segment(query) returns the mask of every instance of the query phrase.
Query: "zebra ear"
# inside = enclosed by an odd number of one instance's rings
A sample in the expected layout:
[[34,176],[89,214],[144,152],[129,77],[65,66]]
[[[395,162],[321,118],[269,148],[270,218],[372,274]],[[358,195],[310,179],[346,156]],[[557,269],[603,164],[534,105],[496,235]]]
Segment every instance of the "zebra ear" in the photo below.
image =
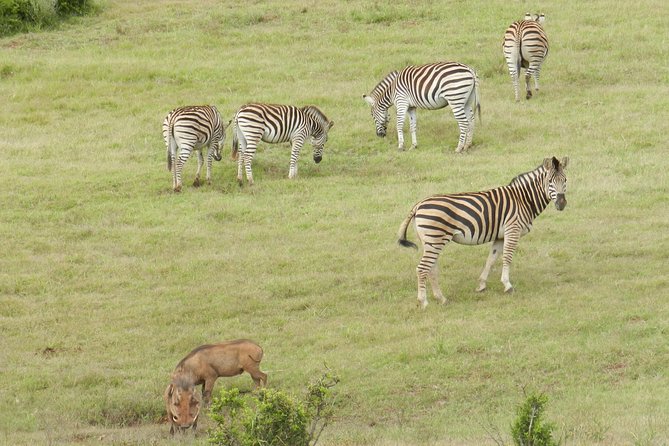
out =
[[560,161],[561,167],[563,170],[567,167],[569,162],[569,158],[567,157],[565,157]]
[[227,129],[230,125],[232,123],[232,119],[230,120],[229,120],[225,126],[225,129]]
[[543,162],[543,165],[544,169],[549,170],[551,170],[553,166],[553,158],[545,158]]
[[328,126],[328,130],[332,128],[334,125],[334,121],[330,121]]
[[542,25],[545,23],[545,16],[542,12],[541,14],[537,15],[536,20],[538,22]]
[[374,106],[374,99],[372,97],[365,95],[363,95],[364,100],[371,106]]

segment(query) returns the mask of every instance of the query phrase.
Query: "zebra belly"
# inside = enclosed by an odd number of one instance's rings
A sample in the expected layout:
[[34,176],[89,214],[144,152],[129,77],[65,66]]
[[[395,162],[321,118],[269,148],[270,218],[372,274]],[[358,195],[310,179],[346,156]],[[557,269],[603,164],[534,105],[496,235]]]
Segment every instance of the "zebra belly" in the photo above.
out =
[[266,131],[262,136],[262,141],[269,143],[278,143],[289,142],[290,140],[290,136],[282,135],[277,135],[270,133]]
[[445,98],[441,97],[432,98],[419,100],[415,98],[414,99],[412,104],[410,104],[411,106],[430,110],[436,110],[444,108],[448,106],[448,102]]
[[502,229],[496,234],[491,234],[485,237],[478,234],[465,233],[461,231],[454,234],[452,238],[453,242],[464,245],[478,245],[488,243],[493,241],[497,239],[504,239],[504,234]]

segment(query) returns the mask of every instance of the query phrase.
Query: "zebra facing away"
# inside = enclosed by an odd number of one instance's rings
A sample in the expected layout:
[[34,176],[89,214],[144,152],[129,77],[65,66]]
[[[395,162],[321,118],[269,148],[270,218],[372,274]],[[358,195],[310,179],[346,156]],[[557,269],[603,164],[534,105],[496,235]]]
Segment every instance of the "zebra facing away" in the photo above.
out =
[[388,108],[395,104],[397,120],[398,150],[404,150],[403,128],[406,114],[409,114],[412,143],[411,149],[417,148],[417,121],[416,108],[435,110],[450,106],[458,125],[460,133],[456,152],[461,152],[471,146],[474,128],[474,111],[478,110],[480,116],[479,80],[474,70],[463,64],[452,62],[439,62],[417,66],[407,66],[403,70],[390,72],[372,91],[369,95],[363,95],[364,100],[371,106],[372,116],[375,122],[377,136],[385,138],[389,119]]
[[167,149],[167,169],[173,173],[173,188],[174,192],[181,192],[182,182],[181,178],[183,167],[193,151],[197,151],[198,157],[198,166],[193,186],[199,187],[201,169],[204,162],[202,148],[206,146],[208,150],[207,159],[206,181],[209,185],[211,181],[211,168],[213,159],[221,160],[221,152],[225,139],[225,130],[230,123],[223,126],[220,114],[215,106],[205,105],[201,106],[187,106],[174,109],[166,117],[163,122],[163,135]]
[[476,245],[492,242],[492,246],[484,268],[480,276],[477,291],[485,291],[490,268],[502,251],[503,264],[501,280],[507,293],[514,290],[509,278],[510,264],[519,239],[530,231],[533,221],[546,207],[552,199],[555,203],[556,209],[560,211],[565,208],[567,180],[564,172],[568,163],[567,156],[560,161],[554,157],[547,158],[536,169],[516,176],[508,185],[480,192],[437,195],[426,198],[415,205],[400,227],[398,236],[401,246],[417,248],[415,244],[407,240],[407,228],[414,218],[417,235],[423,246],[423,254],[417,267],[418,289],[418,303],[423,308],[427,307],[426,279],[429,279],[435,297],[443,304],[446,300],[438,284],[437,260],[444,246],[451,241],[466,245]]
[[539,75],[542,64],[548,53],[548,40],[543,28],[545,21],[544,13],[534,17],[530,14],[526,13],[524,20],[517,21],[510,25],[505,32],[502,46],[504,55],[513,84],[516,101],[519,101],[519,78],[521,67],[525,69],[526,99],[530,99],[532,95],[530,84],[530,77],[534,77],[535,90],[539,91]]
[[308,138],[312,139],[314,161],[319,164],[322,159],[323,149],[328,137],[328,132],[334,124],[316,107],[311,105],[300,108],[296,106],[252,103],[241,107],[236,114],[234,120],[235,124],[233,133],[232,158],[238,160],[238,170],[237,179],[240,185],[243,183],[243,174],[244,168],[249,186],[253,184],[253,178],[251,164],[260,140],[270,143],[290,142],[292,147],[289,172],[289,179],[295,178],[298,170],[297,162],[303,145]]

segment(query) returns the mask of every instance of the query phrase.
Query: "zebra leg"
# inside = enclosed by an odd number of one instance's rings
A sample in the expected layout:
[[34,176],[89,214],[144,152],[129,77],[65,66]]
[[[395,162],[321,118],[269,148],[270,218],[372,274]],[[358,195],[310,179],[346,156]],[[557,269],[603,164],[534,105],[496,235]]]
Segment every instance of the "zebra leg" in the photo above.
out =
[[213,155],[214,155],[212,150],[211,149],[208,153],[207,159],[206,172],[206,181],[208,185],[211,185],[211,175],[213,160]]
[[398,151],[404,151],[404,142],[403,129],[407,107],[401,104],[397,104],[396,107],[397,123],[398,145]]
[[242,155],[245,169],[247,182],[249,186],[252,186],[254,182],[253,178],[252,169],[251,167],[252,163],[253,156],[255,152],[255,147],[250,147],[245,150]]
[[436,263],[441,252],[446,243],[451,239],[444,238],[431,242],[423,242],[423,254],[417,267],[418,293],[417,299],[419,305],[423,310],[428,305],[427,298],[426,282],[429,276],[434,295],[443,303],[445,299],[440,289],[436,280]]
[[171,161],[171,168],[173,180],[173,184],[172,187],[174,191],[177,191],[177,185],[176,164],[176,155],[177,154],[173,153],[170,155]]
[[182,171],[184,166],[190,155],[193,148],[186,146],[182,146],[180,150],[174,166],[175,173],[174,173],[176,181],[175,180],[174,192],[180,192],[182,188]]
[[201,184],[200,179],[200,177],[202,166],[204,162],[202,150],[200,149],[201,150],[197,150],[197,162],[198,162],[195,180],[194,179],[193,186],[198,188]]
[[288,178],[293,179],[297,176],[298,166],[298,161],[301,149],[304,142],[305,138],[301,135],[295,137],[292,142],[292,146]]
[[511,68],[510,67],[509,71],[512,82],[513,87],[514,89],[514,93],[515,101],[519,103],[519,72]]
[[241,151],[241,153],[238,153],[237,158],[238,169],[237,170],[237,180],[240,186],[244,185],[243,184],[243,165],[244,151]]
[[430,271],[429,276],[430,284],[432,288],[435,298],[439,300],[442,305],[447,303],[447,299],[444,297],[443,293],[440,288],[438,282],[438,266],[436,262]]
[[411,106],[408,110],[410,121],[410,129],[412,141],[412,145],[410,150],[417,148],[417,121],[416,108]]
[[458,123],[459,130],[460,132],[458,145],[455,151],[456,153],[460,153],[467,148],[466,143],[467,138],[470,131],[469,119],[467,118],[467,114],[464,106],[459,105],[455,106],[451,103],[452,110],[455,117]]
[[530,78],[532,75],[532,70],[528,68],[526,71],[525,76],[526,95],[526,99],[530,100],[532,96],[532,92],[530,86]]
[[503,240],[499,239],[493,242],[491,249],[484,268],[479,278],[479,285],[476,290],[477,292],[481,292],[486,290],[487,284],[487,280],[491,269],[499,254],[503,249]]
[[501,277],[501,281],[503,284],[505,293],[509,293],[513,292],[513,287],[509,279],[510,273],[510,267],[515,249],[516,249],[520,234],[520,230],[509,230],[505,231],[503,243],[503,265]]

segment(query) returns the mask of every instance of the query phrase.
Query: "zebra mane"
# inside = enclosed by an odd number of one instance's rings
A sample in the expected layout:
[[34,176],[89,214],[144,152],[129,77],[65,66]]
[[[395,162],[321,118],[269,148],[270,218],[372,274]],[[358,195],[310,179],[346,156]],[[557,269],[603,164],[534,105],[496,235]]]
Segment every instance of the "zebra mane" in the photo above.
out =
[[533,170],[519,174],[510,181],[509,186],[526,184],[535,180],[543,173],[546,171],[542,164]]
[[322,112],[322,111],[315,106],[311,105],[301,107],[301,110],[322,127],[323,130],[327,131],[330,127],[330,123],[328,119]]
[[384,93],[392,84],[397,77],[400,71],[392,71],[387,75],[376,85],[372,91],[369,96],[373,97],[376,101],[377,100],[382,97]]

